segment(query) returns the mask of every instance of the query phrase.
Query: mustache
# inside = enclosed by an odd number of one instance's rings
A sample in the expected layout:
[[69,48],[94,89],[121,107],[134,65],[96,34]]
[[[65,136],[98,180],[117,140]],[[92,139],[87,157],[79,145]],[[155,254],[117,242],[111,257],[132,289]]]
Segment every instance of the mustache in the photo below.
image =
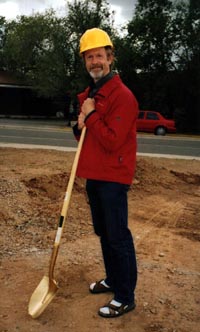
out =
[[101,65],[92,65],[90,68],[90,70],[97,69],[102,69],[103,71],[103,66]]

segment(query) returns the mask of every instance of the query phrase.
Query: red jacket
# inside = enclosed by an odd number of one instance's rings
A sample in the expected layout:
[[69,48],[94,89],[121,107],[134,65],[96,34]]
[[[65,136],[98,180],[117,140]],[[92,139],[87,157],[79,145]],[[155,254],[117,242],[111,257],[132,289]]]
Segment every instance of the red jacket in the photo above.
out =
[[[95,112],[88,116],[85,122],[87,130],[80,157],[77,170],[77,176],[88,179],[92,179],[115,182],[126,184],[131,184],[133,179],[136,163],[136,121],[138,113],[138,104],[133,94],[123,83],[118,75],[115,75],[99,89],[95,97]],[[88,96],[89,87],[84,92],[78,95],[81,108],[83,102]]]

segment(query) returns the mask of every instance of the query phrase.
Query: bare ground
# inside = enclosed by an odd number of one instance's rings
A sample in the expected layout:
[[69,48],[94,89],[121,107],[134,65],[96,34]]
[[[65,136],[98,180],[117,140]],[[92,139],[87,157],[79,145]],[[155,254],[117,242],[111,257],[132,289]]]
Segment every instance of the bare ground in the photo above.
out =
[[200,162],[193,160],[180,160],[160,158],[138,157],[136,178],[129,193],[129,226],[134,236],[139,270],[139,276],[136,294],[137,304],[136,310],[116,319],[104,319],[97,315],[98,308],[109,300],[112,295],[91,295],[88,290],[88,284],[104,276],[104,271],[98,238],[93,233],[89,209],[83,180],[76,178],[55,270],[55,277],[60,287],[54,299],[39,318],[35,319],[28,315],[27,307],[32,293],[44,275],[48,273],[48,266],[60,214],[74,156],[74,152],[63,152],[47,150],[33,150],[6,148],[0,148],[1,177],[0,206],[0,280],[1,284],[0,311],[0,332],[62,332],[66,331],[75,332],[134,332],[200,332]]

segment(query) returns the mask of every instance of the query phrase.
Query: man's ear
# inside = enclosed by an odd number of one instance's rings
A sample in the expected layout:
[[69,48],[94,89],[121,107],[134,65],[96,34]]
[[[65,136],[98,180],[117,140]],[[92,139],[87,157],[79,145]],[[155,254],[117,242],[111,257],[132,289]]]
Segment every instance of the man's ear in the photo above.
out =
[[113,63],[114,59],[114,58],[113,54],[108,54],[107,59],[110,65]]

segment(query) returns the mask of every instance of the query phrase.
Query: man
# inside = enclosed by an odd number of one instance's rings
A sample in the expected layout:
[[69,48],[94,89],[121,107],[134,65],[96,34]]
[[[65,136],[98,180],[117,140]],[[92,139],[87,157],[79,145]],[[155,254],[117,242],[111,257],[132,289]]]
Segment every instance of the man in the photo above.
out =
[[136,160],[136,120],[138,112],[138,104],[133,94],[122,82],[119,76],[111,71],[111,67],[114,60],[113,45],[107,33],[100,29],[95,28],[85,31],[80,40],[80,50],[86,69],[92,79],[92,84],[82,93],[78,97],[80,105],[80,112],[77,123],[74,128],[74,134],[78,138],[82,128],[86,126],[86,134],[77,169],[77,176],[87,179],[86,186],[95,233],[99,236],[104,260],[106,274],[105,278],[90,285],[90,292],[94,294],[108,292],[114,292],[114,297],[110,302],[99,309],[99,315],[105,317],[117,317],[135,308],[135,301],[134,294],[137,278],[137,269],[134,245],[131,233],[128,227],[127,193],[134,175]]

